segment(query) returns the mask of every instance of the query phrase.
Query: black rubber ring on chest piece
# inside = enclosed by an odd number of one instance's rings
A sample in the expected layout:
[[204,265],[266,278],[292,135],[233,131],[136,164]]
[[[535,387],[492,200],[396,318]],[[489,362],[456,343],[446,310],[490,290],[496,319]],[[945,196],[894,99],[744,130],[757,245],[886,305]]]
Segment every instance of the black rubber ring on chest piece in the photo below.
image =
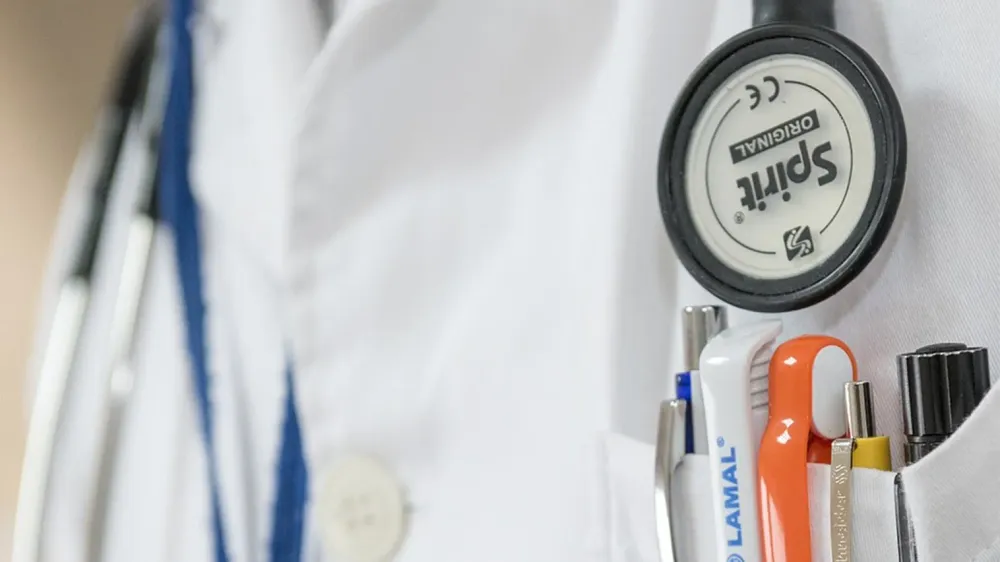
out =
[[[679,95],[667,123],[660,149],[658,180],[659,199],[663,221],[672,244],[682,263],[699,283],[720,299],[740,308],[761,312],[782,312],[804,308],[828,298],[854,279],[872,260],[888,235],[903,193],[906,162],[906,136],[902,110],[887,78],[871,57],[851,41],[834,31],[822,27],[780,23],[758,26],[734,37],[714,51],[695,71]],[[821,264],[806,272],[786,278],[772,279],[752,278],[725,265],[708,248],[695,228],[688,202],[685,179],[687,152],[697,120],[713,94],[737,72],[761,58],[781,54],[793,54],[815,59],[835,69],[854,87],[864,104],[874,135],[875,164],[872,190],[859,221],[844,243]]]

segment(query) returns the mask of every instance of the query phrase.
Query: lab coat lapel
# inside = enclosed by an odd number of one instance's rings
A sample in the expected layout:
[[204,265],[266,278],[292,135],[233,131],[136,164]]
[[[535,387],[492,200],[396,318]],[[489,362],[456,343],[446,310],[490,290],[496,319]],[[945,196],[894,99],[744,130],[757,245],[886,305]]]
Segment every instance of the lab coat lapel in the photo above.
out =
[[[404,177],[412,183],[468,166],[476,159],[497,160],[505,149],[519,142],[521,131],[542,123],[579,89],[608,41],[604,22],[581,16],[570,26],[563,15],[596,11],[610,17],[610,3],[602,0],[529,2],[525,0],[504,3],[437,0],[358,0],[335,26],[309,77],[304,112],[296,144],[295,200],[292,247],[330,237],[367,203],[384,194],[376,191]],[[308,231],[299,220],[316,215],[317,232]],[[507,121],[513,113],[520,122]]]
[[287,194],[289,190],[289,161],[293,127],[301,108],[300,96],[307,70],[319,49],[325,31],[321,26],[313,0],[276,1],[252,0],[247,2],[218,2],[207,5],[205,13],[197,35],[198,57],[195,134],[198,142],[192,158],[193,187],[203,214],[240,240],[244,253],[263,267],[272,282],[280,282],[287,237]]

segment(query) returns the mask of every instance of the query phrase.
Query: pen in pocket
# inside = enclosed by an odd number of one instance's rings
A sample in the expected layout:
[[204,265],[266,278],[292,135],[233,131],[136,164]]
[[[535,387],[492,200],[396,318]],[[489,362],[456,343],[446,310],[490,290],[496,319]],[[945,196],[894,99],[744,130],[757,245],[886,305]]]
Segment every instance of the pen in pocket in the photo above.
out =
[[755,438],[752,423],[755,411],[767,407],[767,359],[782,328],[780,321],[767,321],[756,324],[729,328],[712,339],[705,348],[700,361],[701,387],[704,391],[706,428],[709,439],[708,454],[712,477],[710,481],[716,539],[715,544],[716,561],[760,562],[761,558],[759,524],[756,516],[757,490],[756,460],[759,441]]
[[[897,364],[903,409],[904,433],[904,456],[907,465],[913,464],[929,454],[953,434],[990,390],[990,378],[987,348],[972,348],[960,343],[939,343],[920,348],[913,352],[901,354],[897,358]],[[900,561],[905,562],[916,562],[917,554],[914,529],[905,497],[905,487],[901,474],[897,474],[895,481],[897,530]]]
[[870,383],[866,381],[851,381],[844,385],[844,399],[848,436],[833,442],[831,460],[830,502],[832,562],[849,562],[853,559],[852,498],[851,493],[853,468],[869,468],[887,471],[891,470],[890,450],[888,437],[877,435],[874,422],[874,410]]
[[676,375],[676,396],[687,403],[685,446],[685,453],[707,454],[707,442],[704,406],[700,379],[699,364],[701,354],[710,339],[727,328],[727,317],[726,308],[719,306],[701,305],[685,307],[682,313],[682,321],[684,356],[684,371]]
[[866,381],[848,382],[845,386],[845,399],[848,423],[848,435],[853,439],[855,444],[852,457],[852,463],[854,468],[869,468],[887,471],[891,470],[890,447],[889,438],[885,436],[879,436],[876,431],[874,417],[874,411],[871,387],[870,383]]

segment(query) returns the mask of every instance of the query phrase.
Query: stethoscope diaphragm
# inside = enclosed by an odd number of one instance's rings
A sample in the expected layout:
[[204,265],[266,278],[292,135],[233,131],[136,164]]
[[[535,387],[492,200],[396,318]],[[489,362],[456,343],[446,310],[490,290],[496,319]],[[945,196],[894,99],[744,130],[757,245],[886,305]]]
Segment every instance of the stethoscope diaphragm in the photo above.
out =
[[668,120],[661,147],[659,170],[659,198],[666,230],[681,261],[699,283],[722,300],[737,307],[766,313],[799,309],[825,299],[845,286],[872,260],[888,234],[902,195],[905,174],[906,142],[902,112],[886,76],[861,48],[832,30],[816,26],[780,23],[756,27],[736,36],[709,55],[682,90]]

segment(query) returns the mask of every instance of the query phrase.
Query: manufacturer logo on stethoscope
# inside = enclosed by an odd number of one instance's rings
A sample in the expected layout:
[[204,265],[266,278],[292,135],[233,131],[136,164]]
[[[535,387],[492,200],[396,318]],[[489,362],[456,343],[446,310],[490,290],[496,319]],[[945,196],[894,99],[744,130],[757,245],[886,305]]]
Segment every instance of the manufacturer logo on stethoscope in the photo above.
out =
[[[791,201],[793,192],[800,188],[821,187],[834,182],[838,176],[838,165],[830,159],[833,145],[822,126],[818,110],[814,108],[788,120],[759,131],[728,146],[728,150],[732,164],[731,173],[736,174],[735,184],[738,189],[741,209],[733,215],[733,222],[739,226],[747,220],[746,213],[766,211],[770,202],[779,200],[787,203]],[[768,103],[776,103],[782,95],[781,80],[767,74],[761,81],[773,85],[772,94],[765,98],[761,98],[760,89],[750,83],[744,87],[749,93],[745,111],[739,111],[738,106],[742,100],[736,100],[732,108],[717,125],[717,130],[726,127],[726,120],[747,119],[744,113],[757,111],[764,99]],[[800,81],[787,80],[788,87],[801,86],[819,92],[815,87]],[[849,186],[845,184],[840,188],[846,190]],[[835,124],[840,126],[846,129],[846,124]],[[814,171],[820,171],[814,179]]]
[[786,277],[806,272],[822,263],[855,229],[870,193],[874,167],[872,132],[862,100],[842,76],[819,61],[795,55],[779,55],[758,60],[737,73],[711,97],[696,124],[688,152],[687,194],[697,230],[711,251],[733,269],[754,278]]
[[790,120],[731,145],[729,149],[733,164],[737,164],[742,161],[817,129],[820,127],[819,119],[815,109]]
[[804,225],[795,227],[785,232],[783,236],[786,256],[789,261],[812,254],[814,250],[814,245],[811,232],[809,227]]
[[[797,142],[797,152],[787,160],[781,159],[767,166],[763,172],[755,171],[736,180],[736,184],[742,191],[741,204],[748,211],[764,211],[768,207],[765,200],[779,194],[784,202],[790,201],[792,194],[788,187],[804,184],[810,180],[814,170],[822,170],[816,181],[819,187],[834,182],[838,174],[837,166],[826,155],[833,149],[831,142],[824,142],[811,149],[806,139]],[[734,165],[754,157],[808,133],[821,129],[819,118],[815,109],[769,129],[761,132],[730,146],[729,151]],[[762,175],[767,179],[762,182]]]

